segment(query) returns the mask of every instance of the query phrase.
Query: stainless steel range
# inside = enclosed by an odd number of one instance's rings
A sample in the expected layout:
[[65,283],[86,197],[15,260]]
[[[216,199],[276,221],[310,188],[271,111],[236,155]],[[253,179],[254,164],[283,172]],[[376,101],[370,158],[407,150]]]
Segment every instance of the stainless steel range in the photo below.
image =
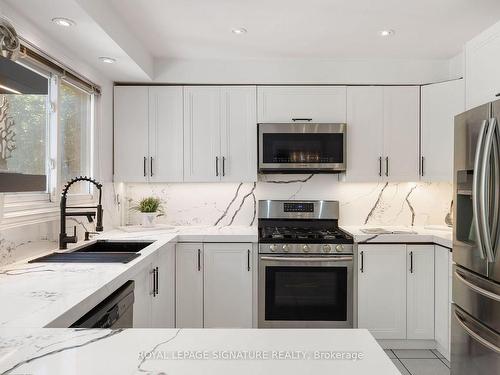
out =
[[337,201],[285,201],[268,200],[259,202],[258,221],[259,238],[258,323],[260,328],[349,328],[353,326],[353,238],[338,227],[339,205]]

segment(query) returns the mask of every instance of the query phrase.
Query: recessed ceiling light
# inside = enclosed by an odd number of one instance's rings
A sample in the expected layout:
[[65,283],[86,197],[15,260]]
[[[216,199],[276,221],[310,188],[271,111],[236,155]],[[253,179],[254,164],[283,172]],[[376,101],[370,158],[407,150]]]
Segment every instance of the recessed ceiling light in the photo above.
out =
[[243,28],[234,28],[233,30],[232,28],[232,33],[237,34],[243,34],[247,33],[247,29]]
[[76,25],[76,22],[70,19],[61,17],[57,17],[52,19],[52,22],[59,26],[68,27],[70,27]]
[[381,30],[379,33],[380,36],[385,37],[393,36],[395,33],[395,31],[391,29],[387,29],[385,30]]
[[116,62],[116,59],[114,58],[108,57],[104,57],[105,56],[97,58],[102,62],[108,64],[112,64]]

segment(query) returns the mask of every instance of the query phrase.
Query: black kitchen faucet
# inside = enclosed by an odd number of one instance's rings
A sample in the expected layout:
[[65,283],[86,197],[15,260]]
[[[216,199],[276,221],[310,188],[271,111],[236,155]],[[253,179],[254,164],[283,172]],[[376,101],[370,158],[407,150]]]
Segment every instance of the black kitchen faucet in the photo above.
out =
[[[79,240],[76,234],[76,227],[74,227],[74,232],[73,236],[68,236],[66,232],[66,218],[76,216],[86,216],[89,222],[93,222],[93,217],[96,217],[96,231],[103,231],[102,220],[103,212],[101,203],[102,193],[102,185],[94,180],[86,176],[81,176],[72,179],[65,185],[61,196],[60,207],[61,212],[60,217],[59,249],[67,249],[67,243],[75,243]],[[87,181],[93,184],[98,188],[99,192],[98,204],[95,206],[71,207],[67,207],[67,194],[70,187],[75,183],[80,181]],[[97,211],[78,211],[68,212],[66,211],[71,208],[76,209],[94,209]]]

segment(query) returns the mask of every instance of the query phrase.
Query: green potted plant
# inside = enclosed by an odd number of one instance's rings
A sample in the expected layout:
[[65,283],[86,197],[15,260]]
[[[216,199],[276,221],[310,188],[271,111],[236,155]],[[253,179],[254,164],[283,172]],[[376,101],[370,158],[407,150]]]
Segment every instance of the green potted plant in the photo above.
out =
[[141,199],[137,204],[131,207],[132,210],[138,211],[141,217],[141,225],[144,227],[154,227],[156,217],[164,215],[164,210],[161,199],[153,196],[149,196]]

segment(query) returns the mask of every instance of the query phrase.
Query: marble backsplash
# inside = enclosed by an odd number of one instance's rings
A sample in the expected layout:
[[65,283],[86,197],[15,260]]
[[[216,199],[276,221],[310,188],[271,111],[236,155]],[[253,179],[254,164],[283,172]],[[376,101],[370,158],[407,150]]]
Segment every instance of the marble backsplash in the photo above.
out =
[[349,183],[339,182],[336,175],[308,175],[302,176],[284,175],[264,175],[255,183],[182,183],[160,184],[119,184],[120,198],[122,214],[120,225],[139,223],[137,215],[126,208],[143,197],[151,195],[160,197],[164,203],[165,215],[158,218],[158,222],[173,225],[256,225],[256,201],[264,199],[311,199],[338,200],[340,204],[340,224],[345,225],[400,225],[404,226],[445,225],[445,216],[449,213],[452,196],[452,183],[385,183]]

